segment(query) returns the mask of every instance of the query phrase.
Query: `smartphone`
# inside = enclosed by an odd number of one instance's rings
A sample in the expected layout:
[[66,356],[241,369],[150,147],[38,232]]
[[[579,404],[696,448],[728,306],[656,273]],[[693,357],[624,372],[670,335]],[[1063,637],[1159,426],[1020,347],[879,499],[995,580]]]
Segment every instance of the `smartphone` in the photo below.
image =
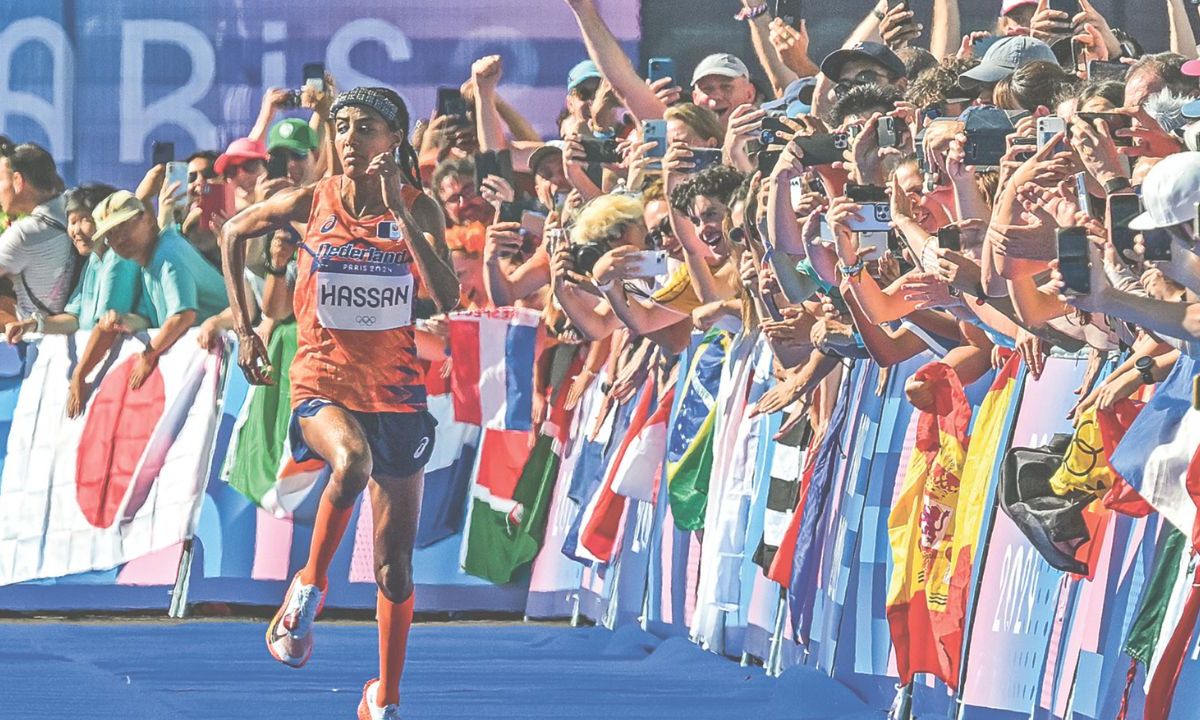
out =
[[325,68],[324,63],[317,62],[315,63],[306,63],[303,67],[303,77],[305,86],[312,86],[319,92],[325,91],[325,84],[324,80],[325,74]]
[[274,152],[269,154],[269,158],[267,162],[267,175],[268,179],[286,178],[288,174],[287,162],[288,164],[288,157],[286,152]]
[[897,127],[896,119],[890,116],[883,116],[877,122],[876,130],[878,137],[878,146],[881,148],[895,148],[899,146],[900,142],[900,134]]
[[794,138],[793,141],[802,152],[801,161],[805,166],[821,166],[844,161],[844,153],[849,147],[850,143],[848,135],[841,133],[819,134]]
[[475,170],[475,178],[477,190],[482,188],[484,179],[490,176],[500,176],[500,169],[496,151],[487,151],[485,152],[477,153],[474,158]]
[[1086,69],[1089,80],[1106,80],[1125,81],[1129,66],[1123,63],[1092,60],[1087,63]]
[[764,148],[784,142],[780,135],[781,133],[787,134],[789,129],[778,116],[773,116],[769,115],[761,121],[759,141]]
[[533,236],[542,237],[545,231],[545,224],[547,217],[545,214],[527,210],[521,214],[521,224],[523,229]]
[[1063,119],[1056,116],[1046,116],[1038,119],[1036,128],[1037,138],[1037,146],[1040,151],[1043,148],[1059,133],[1064,133],[1064,139],[1055,150],[1055,154],[1067,151],[1065,140],[1066,123]]
[[689,148],[693,154],[693,173],[699,173],[711,167],[722,164],[723,158],[723,151],[718,148]]
[[769,150],[765,148],[757,152],[757,169],[765,175],[768,175],[773,172],[782,154],[781,150]]
[[169,187],[177,182],[180,188],[174,197],[177,201],[187,195],[188,185],[188,167],[186,162],[166,162],[166,169],[164,181],[164,187]]
[[1007,138],[1010,131],[1002,128],[986,128],[967,131],[967,141],[964,147],[966,165],[977,167],[986,167],[999,166],[1002,159],[1007,151]]
[[[874,232],[887,233],[891,228],[890,202],[885,189],[878,186],[848,184],[845,191],[846,197],[860,205],[861,209],[862,220],[852,218],[849,224],[849,229],[855,232],[864,233],[870,233]],[[884,243],[886,247],[886,237]]]
[[790,201],[792,208],[797,207],[801,202],[806,190],[802,177],[793,177],[790,181]]
[[1078,0],[1048,0],[1048,9],[1067,13],[1068,18],[1074,18],[1081,10]]
[[803,14],[803,0],[776,0],[775,7],[775,17],[782,19],[788,25],[799,30]]
[[500,204],[497,221],[500,223],[522,223],[523,215],[521,208],[517,204],[505,201]]
[[1121,113],[1101,112],[1077,112],[1075,116],[1091,125],[1097,120],[1103,120],[1107,125],[1115,145],[1119,147],[1132,147],[1134,138],[1115,135],[1118,130],[1128,130],[1132,128],[1132,117]]
[[1172,258],[1172,235],[1169,228],[1160,228],[1142,232],[1144,255],[1142,256],[1146,262],[1169,262]]
[[1019,136],[1012,139],[1011,144],[1014,148],[1021,148],[1014,153],[1014,157],[1018,162],[1023,162],[1033,157],[1037,150],[1037,139],[1033,137],[1023,136]]
[[454,116],[465,118],[467,111],[467,105],[459,89],[446,87],[439,87],[437,91],[437,109],[438,115],[445,115]]
[[1057,251],[1059,270],[1063,277],[1065,285],[1065,295],[1086,295],[1091,293],[1090,276],[1090,258],[1086,230],[1081,227],[1068,227],[1057,229]]
[[642,134],[643,142],[657,142],[656,147],[648,150],[648,157],[661,159],[665,155],[668,148],[667,135],[667,125],[665,120],[649,120],[642,123]]
[[764,294],[762,297],[762,301],[771,319],[777,322],[784,320],[784,316],[778,307],[774,297],[772,294]]
[[1096,217],[1094,200],[1087,188],[1087,175],[1084,171],[1074,175],[1074,181],[1077,198],[1077,202],[1080,210],[1090,217]]
[[952,225],[940,228],[937,233],[938,248],[958,253],[961,253],[961,228]]
[[592,164],[596,163],[603,164],[621,164],[622,158],[615,140],[588,137],[584,137],[580,139],[584,150],[586,162]]
[[889,247],[890,234],[886,229],[882,230],[858,230],[858,251],[860,257],[875,260],[880,259]]
[[174,160],[175,156],[175,147],[173,142],[163,142],[155,141],[152,146],[152,166],[164,165]]
[[664,78],[676,79],[676,70],[674,60],[670,58],[660,57],[653,57],[648,60],[647,75],[648,81],[652,83]]
[[200,224],[203,229],[210,231],[214,231],[218,229],[213,227],[214,216],[218,214],[229,216],[229,210],[233,207],[232,194],[234,186],[230,183],[209,183],[204,185],[198,202],[201,210]]
[[630,276],[637,278],[653,278],[667,273],[667,252],[663,250],[652,250],[634,253],[630,257],[634,261]]
[[1110,232],[1110,240],[1120,259],[1128,265],[1134,265],[1133,261],[1128,258],[1134,255],[1134,241],[1136,233],[1130,230],[1129,225],[1133,218],[1142,213],[1142,205],[1139,197],[1132,194],[1117,194],[1108,196],[1108,220],[1107,225]]

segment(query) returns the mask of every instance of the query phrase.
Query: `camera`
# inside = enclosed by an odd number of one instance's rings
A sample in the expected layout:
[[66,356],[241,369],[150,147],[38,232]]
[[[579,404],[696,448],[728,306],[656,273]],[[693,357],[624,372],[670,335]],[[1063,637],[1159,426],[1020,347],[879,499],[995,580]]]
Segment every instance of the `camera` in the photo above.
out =
[[607,242],[587,242],[571,246],[570,251],[571,260],[576,272],[582,275],[590,275],[599,259],[611,250]]

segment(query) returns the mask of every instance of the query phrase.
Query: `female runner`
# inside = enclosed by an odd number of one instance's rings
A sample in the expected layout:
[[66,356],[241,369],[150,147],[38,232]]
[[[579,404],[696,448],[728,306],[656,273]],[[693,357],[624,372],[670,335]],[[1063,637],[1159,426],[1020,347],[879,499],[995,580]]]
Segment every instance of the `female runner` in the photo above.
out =
[[415,154],[407,137],[409,117],[404,101],[390,88],[358,88],[338,95],[331,109],[336,151],[343,171],[309,186],[285,191],[234,216],[222,230],[222,255],[239,344],[239,364],[252,384],[271,383],[266,350],[252,326],[242,282],[247,241],[294,221],[308,223],[299,251],[294,303],[299,346],[290,373],[293,414],[288,435],[297,461],[318,457],[330,465],[331,474],[318,508],[308,562],[295,576],[265,637],[274,658],[295,668],[304,665],[313,650],[313,621],[323,604],[329,566],[351,517],[356,499],[367,486],[371,492],[379,638],[379,678],[367,682],[358,710],[359,720],[399,719],[399,687],[413,612],[412,553],[422,493],[423,468],[432,453],[435,422],[426,410],[422,370],[417,359],[411,313],[418,283],[424,283],[440,311],[452,310],[459,300],[459,285],[448,258],[436,240],[445,232],[441,208],[420,190]]

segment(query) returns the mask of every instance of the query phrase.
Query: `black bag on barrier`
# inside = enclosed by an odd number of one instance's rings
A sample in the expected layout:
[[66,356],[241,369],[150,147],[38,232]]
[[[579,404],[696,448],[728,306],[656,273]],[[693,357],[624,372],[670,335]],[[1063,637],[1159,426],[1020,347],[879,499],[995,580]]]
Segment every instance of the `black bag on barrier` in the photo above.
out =
[[1051,488],[1049,481],[1061,465],[1072,440],[1070,434],[1055,434],[1047,445],[1036,448],[1011,448],[1005,456],[1001,472],[1000,504],[1004,511],[1052,567],[1065,572],[1083,575],[1088,573],[1088,566],[1074,557],[1075,551],[1091,537],[1083,517],[1083,510],[1094,500],[1094,496],[1078,493],[1058,497]]

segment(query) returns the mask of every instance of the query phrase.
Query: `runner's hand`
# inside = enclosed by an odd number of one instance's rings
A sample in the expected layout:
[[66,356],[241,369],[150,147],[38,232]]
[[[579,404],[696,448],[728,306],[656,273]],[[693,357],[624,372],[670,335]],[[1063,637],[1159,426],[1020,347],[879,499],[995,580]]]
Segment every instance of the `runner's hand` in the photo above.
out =
[[239,345],[238,356],[238,364],[248,381],[253,385],[273,385],[274,381],[271,377],[271,369],[267,351],[259,335],[251,329],[244,332],[238,332]]

